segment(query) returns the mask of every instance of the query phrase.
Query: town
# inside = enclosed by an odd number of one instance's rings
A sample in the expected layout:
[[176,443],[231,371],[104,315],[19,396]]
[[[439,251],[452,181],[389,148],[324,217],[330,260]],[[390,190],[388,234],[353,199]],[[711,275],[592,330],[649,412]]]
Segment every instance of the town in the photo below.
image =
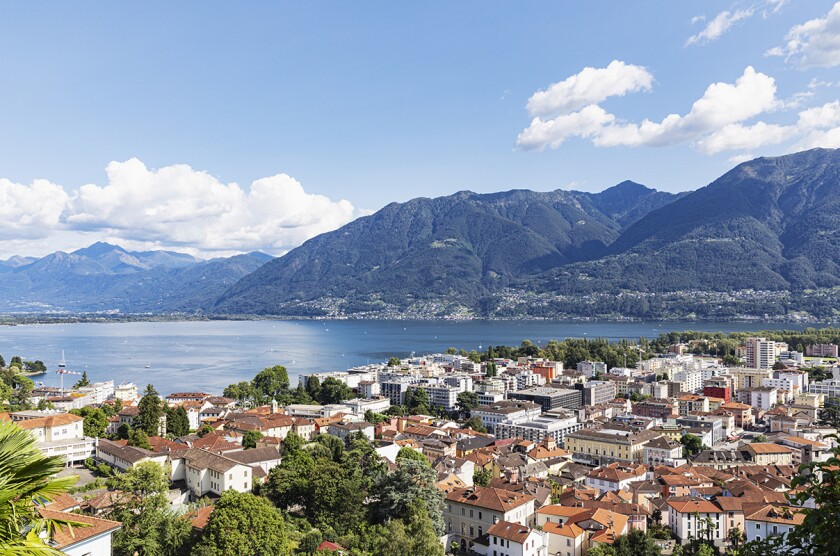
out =
[[266,368],[249,381],[232,384],[222,392],[178,392],[160,396],[153,385],[91,381],[61,363],[62,387],[35,386],[24,371],[44,372],[42,363],[0,359],[3,375],[0,392],[8,411],[0,415],[5,435],[13,428],[25,430],[41,454],[59,462],[59,476],[76,482],[67,492],[38,502],[34,511],[44,519],[63,523],[41,533],[48,545],[70,556],[121,554],[474,554],[486,556],[575,556],[621,554],[706,555],[779,553],[815,541],[803,526],[807,514],[821,508],[818,486],[838,450],[836,430],[840,422],[840,367],[836,342],[795,346],[765,337],[746,337],[730,352],[708,338],[655,344],[611,344],[603,340],[568,340],[540,348],[526,341],[518,348],[489,347],[485,353],[458,351],[400,358],[343,371],[304,374],[294,386],[284,366]]

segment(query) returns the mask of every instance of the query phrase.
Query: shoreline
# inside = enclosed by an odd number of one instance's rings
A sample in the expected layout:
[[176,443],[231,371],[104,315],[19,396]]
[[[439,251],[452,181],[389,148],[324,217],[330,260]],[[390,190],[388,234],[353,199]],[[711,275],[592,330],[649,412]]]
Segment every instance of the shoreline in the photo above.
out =
[[598,317],[577,317],[569,316],[547,317],[525,316],[504,318],[500,317],[426,317],[408,316],[401,318],[390,316],[377,317],[368,315],[363,317],[346,316],[310,317],[295,315],[200,315],[174,314],[131,314],[109,315],[82,313],[44,314],[0,314],[0,326],[94,323],[170,322],[253,321],[405,321],[428,322],[462,322],[475,321],[498,322],[547,322],[570,323],[636,323],[655,322],[680,324],[697,323],[754,323],[758,325],[766,323],[809,325],[816,327],[835,326],[840,320],[792,319],[788,316],[763,317],[747,316],[727,318],[647,318],[610,316]]

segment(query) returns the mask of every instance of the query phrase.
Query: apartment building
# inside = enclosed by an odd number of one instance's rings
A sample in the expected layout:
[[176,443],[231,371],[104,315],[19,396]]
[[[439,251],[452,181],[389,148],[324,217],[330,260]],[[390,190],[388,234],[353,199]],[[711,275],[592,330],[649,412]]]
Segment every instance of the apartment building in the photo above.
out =
[[745,342],[746,352],[745,356],[746,362],[746,367],[757,369],[771,369],[776,361],[776,342],[765,338],[752,337],[754,338],[747,338]]
[[588,381],[583,384],[576,384],[575,389],[582,391],[582,402],[584,406],[591,406],[609,402],[616,398],[616,387],[615,383],[607,381]]
[[78,416],[66,413],[59,413],[53,415],[16,421],[17,425],[26,430],[36,439],[38,447],[46,456],[61,456],[68,465],[79,463],[95,454],[95,439],[83,435],[83,418]]
[[573,458],[578,461],[600,464],[615,462],[641,463],[643,459],[643,450],[646,443],[662,435],[654,430],[645,430],[635,433],[622,430],[613,430],[603,429],[599,430],[583,429],[566,436],[565,449],[573,454]]
[[478,417],[484,426],[490,433],[495,434],[496,426],[499,423],[517,424],[535,419],[539,417],[542,411],[541,406],[533,402],[512,399],[500,401],[488,406],[479,406],[471,411],[471,416]]
[[557,411],[545,413],[529,420],[516,423],[503,422],[495,424],[495,434],[498,439],[519,438],[538,443],[547,438],[552,438],[557,444],[564,445],[568,435],[582,429],[584,425],[580,423],[576,415]]
[[509,393],[508,398],[528,401],[533,402],[541,406],[543,411],[546,412],[557,409],[579,409],[582,405],[582,391],[566,389],[546,387],[534,387],[527,389]]
[[489,487],[457,488],[448,493],[444,502],[443,515],[446,533],[460,538],[467,548],[471,549],[475,539],[482,536],[495,524],[503,521],[527,526],[533,518],[535,502],[535,498],[528,494]]
[[227,490],[234,490],[240,492],[250,492],[252,485],[252,467],[222,455],[191,447],[184,455],[185,464],[184,471],[186,483],[194,500],[208,494],[220,495]]

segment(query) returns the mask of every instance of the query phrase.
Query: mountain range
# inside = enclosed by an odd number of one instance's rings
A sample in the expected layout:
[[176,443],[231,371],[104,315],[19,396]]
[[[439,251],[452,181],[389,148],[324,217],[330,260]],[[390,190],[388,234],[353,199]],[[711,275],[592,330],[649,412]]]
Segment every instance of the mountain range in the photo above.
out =
[[167,251],[130,252],[118,246],[100,242],[71,253],[56,252],[39,259],[15,257],[0,262],[0,312],[82,312],[115,311],[133,313],[195,312],[209,309],[215,301],[228,287],[272,258],[268,255],[257,252],[225,258],[202,260],[183,253]]
[[818,149],[775,158],[759,158],[739,165],[704,188],[675,196],[627,181],[599,193],[514,191],[485,195],[463,192],[447,197],[396,203],[332,232],[318,236],[240,280],[215,304],[215,311],[272,314],[416,313],[428,306],[435,317],[456,312],[489,316],[596,316],[606,314],[656,318],[784,314],[801,310],[824,317],[836,316],[835,289],[840,283],[840,150]]
[[800,153],[745,162],[697,191],[671,195],[628,180],[598,193],[559,190],[550,192],[519,190],[488,194],[464,191],[448,196],[390,204],[375,213],[318,236],[276,259],[258,253],[204,262],[173,251],[129,252],[113,245],[99,244],[71,253],[56,253],[38,260],[16,257],[0,263],[0,311],[55,307],[71,311],[118,309],[127,312],[193,312],[213,314],[356,317],[553,317],[726,318],[751,315],[781,317],[802,313],[822,319],[840,315],[840,150],[816,149]]

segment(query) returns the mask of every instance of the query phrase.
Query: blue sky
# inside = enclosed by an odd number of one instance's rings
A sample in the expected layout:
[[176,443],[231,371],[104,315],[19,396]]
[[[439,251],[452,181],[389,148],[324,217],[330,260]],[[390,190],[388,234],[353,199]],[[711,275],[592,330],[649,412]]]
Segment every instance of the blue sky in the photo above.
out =
[[[0,7],[0,215],[8,224],[0,229],[0,257],[73,249],[103,238],[133,247],[167,247],[207,255],[262,249],[278,255],[314,235],[391,202],[468,190],[487,192],[515,188],[600,190],[628,178],[665,191],[700,188],[746,157],[781,154],[813,146],[840,146],[840,74],[840,48],[831,42],[840,32],[840,5],[821,0],[757,0],[753,2],[427,2],[179,3],[51,3],[5,2]],[[550,107],[528,104],[534,93],[546,90]],[[574,78],[587,67],[600,70],[592,79]],[[703,97],[712,83],[727,84]]]

